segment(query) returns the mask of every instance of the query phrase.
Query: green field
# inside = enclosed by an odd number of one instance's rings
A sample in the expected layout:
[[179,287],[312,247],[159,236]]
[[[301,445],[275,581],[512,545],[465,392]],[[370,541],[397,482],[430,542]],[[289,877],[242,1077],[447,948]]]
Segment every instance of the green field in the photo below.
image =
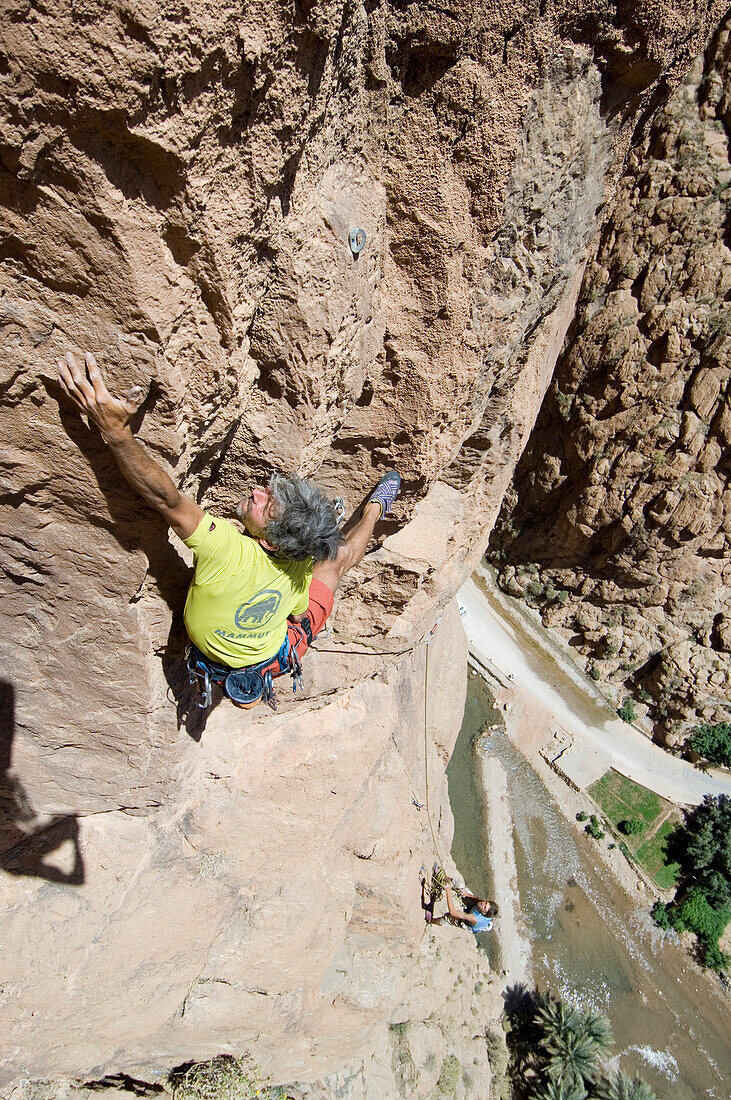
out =
[[669,805],[656,794],[611,769],[589,788],[589,792],[601,808],[606,816],[616,828],[621,820],[636,818],[642,820],[648,828]]
[[[588,789],[590,793],[613,828],[622,838],[632,856],[662,889],[670,889],[675,883],[679,866],[666,860],[665,847],[668,836],[679,822],[680,818],[673,811],[673,805],[647,789],[611,769]],[[638,834],[626,837],[618,825],[625,820],[640,820],[645,828]]]
[[666,863],[665,845],[669,835],[679,823],[679,819],[674,815],[665,820],[652,836],[637,849],[635,857],[661,889],[668,890],[675,886],[680,869],[678,863]]

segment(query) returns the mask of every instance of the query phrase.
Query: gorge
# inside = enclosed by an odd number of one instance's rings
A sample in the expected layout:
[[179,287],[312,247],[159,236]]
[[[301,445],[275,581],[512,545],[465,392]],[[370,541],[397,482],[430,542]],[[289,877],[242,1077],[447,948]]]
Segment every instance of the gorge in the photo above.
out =
[[[120,1075],[153,1084],[182,1062],[248,1051],[275,1082],[338,1080],[343,1096],[389,1095],[402,1042],[393,1027],[415,1019],[437,1063],[456,1039],[429,1017],[480,1017],[475,1093],[487,1097],[491,1073],[485,1037],[502,1010],[499,982],[485,970],[481,995],[459,988],[476,965],[472,943],[447,935],[439,966],[423,941],[417,872],[433,848],[420,800],[425,764],[431,777],[430,813],[445,852],[452,828],[444,770],[460,727],[465,695],[466,642],[453,596],[482,556],[511,480],[500,533],[507,584],[528,560],[572,595],[549,606],[545,619],[625,662],[649,658],[666,623],[667,663],[633,671],[667,707],[667,736],[689,714],[687,669],[701,667],[699,713],[711,715],[726,672],[723,508],[727,361],[723,306],[699,299],[725,293],[726,36],[722,3],[525,0],[437,5],[390,0],[188,5],[179,0],[61,3],[52,12],[33,0],[12,0],[6,8],[0,86],[0,244],[2,600],[2,955],[0,1089],[51,1079],[100,1081]],[[353,509],[385,468],[399,467],[405,488],[374,549],[341,593],[331,632],[307,658],[305,701],[282,697],[277,716],[218,705],[204,724],[195,710],[182,660],[190,557],[122,481],[99,436],[63,401],[53,364],[68,348],[93,351],[116,393],[138,383],[147,396],[134,430],[179,485],[214,513],[230,514],[243,489],[279,468],[298,470]],[[663,159],[688,126],[707,143],[694,146],[682,201],[662,193],[668,218],[700,204],[714,222],[708,260],[698,259],[698,230],[679,251],[696,273],[673,322],[675,254],[656,263],[650,209],[643,206],[645,237],[629,222],[638,186],[623,173]],[[656,465],[652,499],[639,491],[652,458],[638,443],[632,506],[616,509],[610,474],[626,451],[628,380],[650,364],[675,398],[675,413],[659,407],[647,440],[668,417],[677,428],[674,461]],[[629,611],[620,610],[612,643],[598,620],[606,602],[631,608],[621,585],[637,588],[633,535],[639,511],[683,549],[636,632],[649,640],[631,653]],[[555,512],[556,521],[504,541],[512,508]],[[670,101],[688,114],[682,126],[657,113]],[[586,487],[605,518],[588,524]],[[661,321],[643,296],[667,296]],[[367,234],[360,254],[348,246],[352,228]],[[625,272],[633,246],[645,266]],[[616,578],[594,578],[596,557]]]

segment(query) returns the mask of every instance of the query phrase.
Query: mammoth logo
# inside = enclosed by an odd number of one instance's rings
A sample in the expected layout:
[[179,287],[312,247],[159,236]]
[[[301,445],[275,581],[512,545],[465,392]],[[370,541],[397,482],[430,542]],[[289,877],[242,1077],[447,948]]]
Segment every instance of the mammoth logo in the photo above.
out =
[[277,610],[281,601],[281,592],[274,590],[263,590],[254,597],[253,601],[240,605],[235,614],[235,625],[240,629],[255,627],[264,627],[270,622]]

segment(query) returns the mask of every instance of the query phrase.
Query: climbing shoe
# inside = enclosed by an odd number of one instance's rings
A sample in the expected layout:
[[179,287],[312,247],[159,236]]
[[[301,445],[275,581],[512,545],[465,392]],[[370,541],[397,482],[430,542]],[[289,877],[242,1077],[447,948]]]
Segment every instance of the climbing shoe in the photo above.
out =
[[367,504],[374,501],[380,504],[381,508],[381,517],[391,511],[391,508],[398,494],[401,484],[401,478],[399,474],[396,470],[391,470],[382,477],[366,503]]

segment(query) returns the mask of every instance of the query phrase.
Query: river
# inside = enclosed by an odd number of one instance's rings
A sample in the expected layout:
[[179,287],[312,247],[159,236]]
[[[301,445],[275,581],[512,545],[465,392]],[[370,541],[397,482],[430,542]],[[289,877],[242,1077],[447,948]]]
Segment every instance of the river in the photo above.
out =
[[[468,887],[481,896],[490,896],[492,882],[481,839],[484,805],[476,767],[475,752],[494,754],[507,773],[521,910],[532,951],[533,983],[577,1005],[604,1012],[611,1019],[615,1040],[613,1066],[618,1065],[629,1074],[639,1073],[653,1088],[661,1100],[729,1100],[731,1017],[729,1000],[717,979],[692,965],[681,945],[668,941],[650,919],[646,905],[634,905],[623,890],[592,861],[592,841],[578,837],[533,769],[501,730],[480,737],[486,725],[500,722],[485,682],[470,675],[463,725],[447,771],[455,828],[452,856]],[[489,935],[483,949],[494,954]]]

